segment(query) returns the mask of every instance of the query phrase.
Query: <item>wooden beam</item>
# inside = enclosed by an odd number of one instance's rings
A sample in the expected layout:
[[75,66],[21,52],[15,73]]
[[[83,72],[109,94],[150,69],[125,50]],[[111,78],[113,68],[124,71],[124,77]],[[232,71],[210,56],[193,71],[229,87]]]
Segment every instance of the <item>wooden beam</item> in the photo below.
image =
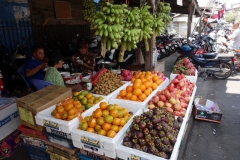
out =
[[200,9],[196,0],[191,0],[192,3],[195,7],[195,9],[199,15],[202,15],[202,13]]
[[[193,10],[194,6],[193,3],[190,3],[188,7],[188,13],[189,11],[188,15],[188,19],[187,34],[187,38],[190,36],[191,32],[191,26],[192,22]],[[188,41],[189,43],[189,40]]]

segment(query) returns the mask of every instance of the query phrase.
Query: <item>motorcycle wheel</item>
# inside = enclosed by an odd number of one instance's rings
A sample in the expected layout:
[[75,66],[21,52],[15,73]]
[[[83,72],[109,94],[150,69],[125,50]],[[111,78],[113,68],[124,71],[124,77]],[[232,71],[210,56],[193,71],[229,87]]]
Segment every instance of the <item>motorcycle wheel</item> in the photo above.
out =
[[[224,62],[222,62],[218,64],[213,67],[218,68],[222,67],[221,68],[222,72],[215,72],[213,73],[213,77],[217,79],[226,79],[231,76],[232,72],[233,69],[231,64]],[[226,71],[226,73],[223,72]]]
[[169,50],[166,50],[166,55],[165,53],[166,56],[164,57],[169,57],[171,54],[171,49],[169,47]]

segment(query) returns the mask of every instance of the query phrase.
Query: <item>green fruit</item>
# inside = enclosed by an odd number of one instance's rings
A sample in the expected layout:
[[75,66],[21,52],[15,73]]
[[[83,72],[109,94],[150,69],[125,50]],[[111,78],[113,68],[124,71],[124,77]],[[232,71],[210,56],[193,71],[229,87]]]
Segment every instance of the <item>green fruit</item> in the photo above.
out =
[[78,95],[77,99],[80,100],[82,100],[85,96],[81,94],[79,95]]
[[85,111],[86,109],[87,108],[83,105],[82,104],[80,110]]
[[86,104],[86,109],[88,109],[92,107],[94,105],[90,104]]
[[88,92],[87,90],[83,90],[80,94],[85,96],[89,93]]
[[87,105],[87,98],[85,97],[81,99],[81,104],[85,105],[86,103]]

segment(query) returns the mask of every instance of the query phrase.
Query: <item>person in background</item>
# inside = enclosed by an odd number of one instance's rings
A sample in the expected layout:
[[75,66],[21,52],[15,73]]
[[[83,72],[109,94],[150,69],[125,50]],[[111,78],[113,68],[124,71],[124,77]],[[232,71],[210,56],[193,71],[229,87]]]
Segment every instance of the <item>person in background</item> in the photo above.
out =
[[24,68],[26,75],[28,83],[30,79],[36,79],[43,80],[45,75],[44,69],[48,67],[46,58],[45,60],[44,57],[44,49],[42,47],[38,46],[34,46],[32,50],[32,57],[27,60],[24,67],[26,68]]
[[213,27],[209,24],[211,23],[207,23],[207,27],[206,30],[207,34],[208,34],[213,31]]
[[44,80],[49,82],[55,85],[61,86],[64,87],[72,88],[73,92],[82,90],[82,86],[79,84],[75,84],[67,85],[67,84],[65,85],[62,77],[58,69],[63,67],[63,58],[60,52],[55,52],[51,54],[50,54],[48,58],[48,64],[49,66],[46,72]]
[[[81,70],[83,74],[84,73],[92,73],[94,70],[95,65],[95,61],[94,57],[92,53],[88,52],[88,43],[85,41],[81,41],[80,43],[79,41],[78,48],[78,53],[71,57],[71,60],[73,64],[74,68],[77,68]],[[78,62],[76,61],[77,59],[78,61]]]
[[230,40],[229,44],[228,45],[228,46],[233,48],[235,49],[239,49],[240,47],[240,34],[239,21],[235,21],[233,25],[233,31],[231,35],[227,37],[226,36],[227,40]]

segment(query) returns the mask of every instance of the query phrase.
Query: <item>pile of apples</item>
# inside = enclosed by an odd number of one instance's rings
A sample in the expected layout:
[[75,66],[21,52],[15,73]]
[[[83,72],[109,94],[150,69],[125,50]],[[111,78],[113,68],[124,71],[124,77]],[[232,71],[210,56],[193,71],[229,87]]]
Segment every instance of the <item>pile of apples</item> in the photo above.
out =
[[185,78],[185,75],[181,74],[179,74],[173,79],[166,89],[162,90],[163,91],[158,91],[156,95],[152,97],[152,98],[148,103],[148,108],[151,109],[155,108],[156,107],[162,108],[166,108],[166,110],[176,116],[179,116],[184,117],[186,113],[187,108],[195,85]]

